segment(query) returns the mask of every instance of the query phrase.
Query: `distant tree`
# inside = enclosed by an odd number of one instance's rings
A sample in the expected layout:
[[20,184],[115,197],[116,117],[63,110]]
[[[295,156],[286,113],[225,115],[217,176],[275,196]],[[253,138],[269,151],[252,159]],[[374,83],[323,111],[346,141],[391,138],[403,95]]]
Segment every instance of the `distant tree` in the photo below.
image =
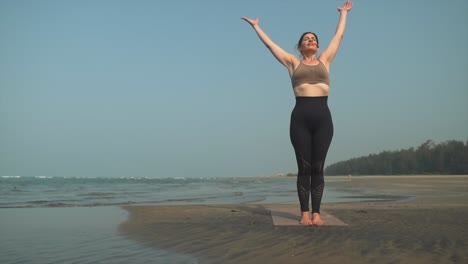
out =
[[437,144],[433,140],[428,140],[415,149],[413,147],[396,151],[384,151],[378,154],[370,154],[370,155],[351,159],[346,161],[342,161],[329,165],[325,170],[326,175],[374,175],[423,174],[468,174],[468,142],[451,140]]

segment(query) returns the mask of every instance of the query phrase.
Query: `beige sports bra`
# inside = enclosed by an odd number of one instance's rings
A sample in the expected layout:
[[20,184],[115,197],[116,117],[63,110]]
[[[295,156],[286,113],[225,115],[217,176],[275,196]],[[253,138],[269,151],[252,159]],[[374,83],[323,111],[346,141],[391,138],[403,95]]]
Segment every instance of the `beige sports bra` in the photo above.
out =
[[317,65],[308,65],[301,62],[297,68],[296,68],[291,77],[291,80],[293,88],[301,84],[306,83],[312,84],[323,83],[329,85],[329,74],[324,64],[320,60]]

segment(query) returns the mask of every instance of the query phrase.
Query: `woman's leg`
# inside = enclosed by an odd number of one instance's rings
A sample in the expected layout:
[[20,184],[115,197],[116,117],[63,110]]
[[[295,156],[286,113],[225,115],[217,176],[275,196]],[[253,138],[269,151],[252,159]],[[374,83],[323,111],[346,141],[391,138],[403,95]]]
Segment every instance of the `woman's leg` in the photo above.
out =
[[307,225],[312,224],[311,217],[309,210],[309,203],[311,180],[311,168],[310,164],[311,152],[311,136],[306,124],[293,112],[292,119],[291,117],[290,134],[291,142],[294,148],[298,168],[297,183],[297,189],[302,215],[301,224]]
[[312,148],[311,151],[311,156],[310,165],[311,175],[310,188],[311,192],[312,208],[312,215],[314,224],[323,224],[320,218],[320,208],[323,195],[324,185],[324,167],[325,161],[329,147],[331,143],[333,135],[333,125],[330,117],[328,121],[321,124],[321,125],[313,135],[311,141]]

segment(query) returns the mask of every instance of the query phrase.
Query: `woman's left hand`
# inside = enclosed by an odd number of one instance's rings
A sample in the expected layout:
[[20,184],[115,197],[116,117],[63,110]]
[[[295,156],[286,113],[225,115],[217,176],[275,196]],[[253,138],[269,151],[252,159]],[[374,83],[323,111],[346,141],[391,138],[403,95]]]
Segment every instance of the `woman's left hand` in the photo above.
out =
[[350,11],[352,9],[353,5],[353,4],[350,0],[346,0],[346,1],[343,7],[337,7],[338,11],[340,12],[345,11]]

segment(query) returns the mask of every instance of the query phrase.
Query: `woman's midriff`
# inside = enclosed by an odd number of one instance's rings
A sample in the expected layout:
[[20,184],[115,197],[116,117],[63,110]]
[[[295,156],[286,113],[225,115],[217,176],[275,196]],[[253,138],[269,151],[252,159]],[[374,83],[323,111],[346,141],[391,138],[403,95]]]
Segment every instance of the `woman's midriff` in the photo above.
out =
[[305,97],[308,96],[328,96],[329,92],[329,87],[327,84],[323,83],[312,84],[306,83],[304,83],[299,85],[294,88],[294,93],[296,97],[301,96]]

